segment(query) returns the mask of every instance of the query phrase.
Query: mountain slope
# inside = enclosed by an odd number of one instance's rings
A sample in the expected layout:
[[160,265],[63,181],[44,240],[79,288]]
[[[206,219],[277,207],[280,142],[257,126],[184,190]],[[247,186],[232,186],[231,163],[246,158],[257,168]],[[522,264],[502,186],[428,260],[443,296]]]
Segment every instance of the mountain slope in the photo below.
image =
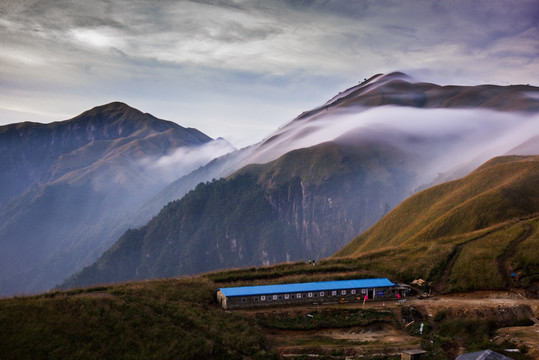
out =
[[35,291],[50,288],[81,264],[96,257],[95,251],[106,246],[99,237],[91,238],[90,234],[100,227],[102,222],[138,206],[167,184],[160,169],[151,166],[151,159],[156,160],[170,154],[178,148],[199,148],[212,140],[196,129],[186,129],[172,122],[161,120],[118,102],[92,109],[70,120],[49,124],[22,123],[0,127],[1,160],[5,170],[0,177],[0,183],[5,186],[2,192],[2,205],[0,212],[0,293]]
[[[82,168],[98,160],[113,149],[138,139],[143,139],[150,135],[167,134],[170,147],[205,143],[211,139],[195,129],[185,129],[171,122],[161,120],[132,108],[122,103],[116,102],[89,110],[72,119],[48,124],[22,123],[0,126],[0,161],[10,173],[4,172],[0,179],[0,184],[3,190],[0,196],[0,206],[26,191],[33,185],[55,181],[74,168]],[[132,151],[136,152],[136,143],[132,143]],[[160,141],[156,138],[154,143]]]
[[145,278],[163,277],[196,273],[221,268],[273,263],[305,258],[319,258],[335,251],[362,229],[366,228],[396,204],[396,200],[404,197],[401,186],[413,179],[415,174],[406,168],[414,168],[413,160],[387,142],[383,145],[368,143],[353,144],[341,143],[325,143],[312,148],[293,151],[271,163],[245,167],[230,177],[199,185],[180,200],[170,203],[146,225],[139,229],[129,231],[93,265],[88,267],[67,282],[67,286]]
[[[475,87],[441,87],[433,84],[415,83],[401,73],[377,76],[335,97],[323,106],[303,114],[278,130],[264,142],[250,149],[242,163],[246,166],[227,179],[201,185],[183,199],[168,206],[146,226],[128,233],[96,263],[67,282],[67,286],[139,278],[189,274],[224,267],[266,264],[297,259],[326,257],[365,230],[393,207],[420,187],[442,178],[453,178],[472,169],[490,157],[519,149],[539,133],[539,128],[535,106],[539,102],[528,92],[538,92],[538,88],[528,86],[520,87],[481,86]],[[497,98],[505,95],[524,105],[516,113],[513,107],[498,106]],[[427,101],[418,103],[408,101],[421,92],[428,92]]]
[[[324,141],[330,141],[352,130],[374,125],[381,125],[422,132],[428,132],[432,135],[460,137],[460,141],[467,141],[466,134],[470,134],[470,143],[460,145],[470,147],[473,141],[488,144],[486,133],[494,139],[499,139],[504,132],[513,131],[510,137],[506,138],[506,144],[496,144],[500,152],[500,145],[507,151],[513,146],[517,146],[529,139],[525,130],[516,131],[520,126],[524,128],[539,111],[539,87],[524,85],[500,86],[493,85],[459,86],[455,85],[445,86],[423,82],[417,82],[403,73],[395,72],[387,74],[378,74],[363,82],[340,93],[321,106],[305,112],[269,136],[254,152],[248,161],[261,163],[273,160],[291,150],[311,146]],[[487,154],[470,166],[469,171],[494,156],[504,153]],[[536,134],[537,126],[532,126]]]
[[538,280],[539,261],[535,250],[539,244],[539,188],[536,183],[539,178],[539,156],[510,156],[492,159],[464,178],[427,189],[407,199],[373,226],[336,253],[334,257],[349,257],[367,260],[374,267],[382,266],[387,271],[401,274],[409,279],[420,277],[438,281],[445,268],[448,284],[443,285],[444,290],[462,290],[478,288],[502,288],[511,284],[518,285],[507,276],[513,272],[518,272],[520,285],[527,285]]

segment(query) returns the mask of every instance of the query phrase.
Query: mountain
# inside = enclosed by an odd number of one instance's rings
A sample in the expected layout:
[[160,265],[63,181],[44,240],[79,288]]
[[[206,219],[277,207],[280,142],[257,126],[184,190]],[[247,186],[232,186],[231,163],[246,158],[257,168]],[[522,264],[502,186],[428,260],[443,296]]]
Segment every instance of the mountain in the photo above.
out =
[[[539,88],[527,85],[498,86],[494,85],[460,86],[454,85],[444,86],[423,82],[417,82],[400,71],[387,74],[379,74],[338,94],[322,105],[303,113],[268,137],[253,153],[246,163],[258,162],[262,163],[273,160],[291,150],[310,146],[339,137],[354,129],[376,126],[382,126],[441,137],[465,137],[467,133],[471,133],[472,141],[479,142],[483,149],[488,148],[485,135],[493,136],[497,139],[508,129],[515,127],[522,131],[512,131],[513,145],[517,146],[528,139],[526,126],[530,126],[537,132],[536,119],[539,108]],[[493,156],[485,155],[469,171]],[[507,144],[495,144],[503,147],[509,151]]]
[[394,201],[405,196],[397,185],[414,178],[406,169],[411,161],[390,145],[386,147],[369,144],[324,143],[312,148],[295,150],[268,164],[247,166],[228,178],[200,184],[181,199],[170,203],[145,226],[125,233],[114,246],[102,255],[96,262],[68,281],[69,286],[147,278],[168,277],[180,274],[192,274],[215,269],[251,265],[270,264],[304,258],[319,258],[337,250],[362,229],[368,227],[395,205]]
[[[188,156],[175,155],[179,150],[192,149],[192,154],[199,153],[215,142],[197,129],[184,128],[172,122],[161,120],[118,102],[92,108],[70,120],[48,124],[20,123],[0,127],[0,160],[4,170],[0,176],[2,191],[0,197],[0,294],[40,291],[53,286],[83,264],[91,261],[110,245],[99,236],[95,236],[104,222],[137,207],[167,185],[170,180],[210,160],[210,154],[190,156],[197,159],[193,164],[187,161]],[[176,174],[170,174],[170,169],[160,165],[160,161],[172,162],[176,167]]]
[[[372,225],[391,209],[419,188],[431,183],[443,174],[450,178],[469,171],[492,156],[501,155],[524,144],[539,133],[536,108],[537,97],[529,95],[539,91],[535,86],[514,86],[442,87],[432,84],[416,83],[399,73],[375,77],[338,95],[321,107],[305,113],[284,126],[260,144],[250,149],[243,163],[244,167],[227,178],[199,185],[183,198],[168,205],[145,226],[127,232],[95,263],[67,281],[65,287],[93,283],[197,273],[219,268],[268,264],[277,262],[329,256]],[[496,99],[504,94],[523,105],[519,112],[512,106],[499,107]],[[427,94],[427,100],[419,102],[408,101],[422,92]],[[468,94],[480,94],[466,101]]]
[[[506,156],[492,159],[465,177],[424,190],[403,202],[378,222],[335,254],[336,258],[355,258],[369,264],[367,268],[375,268],[399,275],[406,279],[422,278],[433,281],[446,280],[437,286],[445,291],[458,291],[474,289],[493,289],[519,285],[528,287],[535,282],[539,284],[539,260],[536,249],[539,245],[539,189],[536,182],[539,178],[539,156]],[[519,277],[511,278],[510,273],[515,273]]]

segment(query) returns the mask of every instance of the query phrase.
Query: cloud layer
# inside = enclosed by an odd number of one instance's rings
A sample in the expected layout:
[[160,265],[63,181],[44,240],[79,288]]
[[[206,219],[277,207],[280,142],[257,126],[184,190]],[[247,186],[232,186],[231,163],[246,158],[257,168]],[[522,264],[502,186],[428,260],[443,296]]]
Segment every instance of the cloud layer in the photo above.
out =
[[0,54],[0,123],[33,120],[49,121],[65,119],[94,106],[116,100],[124,101],[159,117],[176,121],[185,126],[196,127],[214,137],[223,136],[240,146],[253,143],[301,111],[318,105],[342,89],[376,73],[402,70],[425,80],[447,84],[514,83],[538,84],[539,32],[536,21],[539,16],[539,4],[535,0],[443,1],[262,1],[192,1],[100,0],[84,2],[68,0],[7,0],[0,3],[0,30],[2,34],[2,50]]

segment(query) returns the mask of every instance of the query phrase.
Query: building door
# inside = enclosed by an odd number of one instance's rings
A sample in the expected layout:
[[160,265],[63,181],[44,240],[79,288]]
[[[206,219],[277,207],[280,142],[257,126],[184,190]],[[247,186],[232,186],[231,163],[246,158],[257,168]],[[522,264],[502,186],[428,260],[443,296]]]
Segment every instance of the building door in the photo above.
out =
[[374,299],[374,293],[375,293],[374,289],[368,289],[368,299],[372,299],[370,300]]

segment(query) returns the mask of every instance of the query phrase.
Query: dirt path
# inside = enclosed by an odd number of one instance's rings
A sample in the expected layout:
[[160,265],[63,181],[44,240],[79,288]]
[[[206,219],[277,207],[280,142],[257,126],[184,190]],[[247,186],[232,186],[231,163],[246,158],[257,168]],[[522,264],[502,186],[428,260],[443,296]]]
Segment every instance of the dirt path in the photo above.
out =
[[489,235],[493,232],[497,230],[497,228],[486,232],[463,243],[457,245],[451,254],[447,263],[443,270],[440,278],[433,287],[432,291],[436,294],[445,294],[449,292],[449,282],[453,267],[456,260],[459,256],[462,249],[465,245]]
[[499,321],[513,321],[518,318],[531,320],[536,324],[532,326],[508,327],[499,329],[494,340],[506,340],[519,345],[525,345],[529,350],[528,356],[539,359],[539,299],[527,299],[516,293],[507,291],[483,291],[479,292],[439,296],[431,299],[410,301],[409,304],[419,309],[431,319],[440,311],[445,311],[449,316],[464,317],[470,319],[495,319]]
[[[514,280],[510,276],[511,272],[509,266],[509,260],[516,254],[518,245],[531,236],[534,232],[535,228],[531,224],[527,223],[522,223],[524,229],[523,233],[511,241],[508,245],[504,253],[496,259],[498,271],[502,277],[506,288],[510,289],[510,286],[514,284]],[[463,247],[474,241],[476,241],[500,229],[498,226],[482,234],[456,246],[449,258],[440,278],[433,287],[432,291],[436,294],[447,294],[449,291],[449,282],[455,261],[458,258]]]
[[382,351],[385,353],[397,354],[404,349],[413,349],[419,346],[420,339],[410,336],[388,324],[376,324],[362,327],[356,327],[333,329],[325,329],[305,331],[275,330],[265,330],[265,336],[282,357],[290,357],[301,354],[306,355],[310,353],[315,354],[329,354],[337,352],[354,356],[376,353]]
[[509,289],[511,285],[514,285],[515,280],[511,276],[511,270],[509,264],[509,259],[515,256],[519,244],[531,236],[535,230],[533,226],[529,223],[524,223],[523,225],[524,229],[523,233],[511,241],[508,245],[504,253],[497,258],[497,264],[498,270],[504,282],[505,287]]

